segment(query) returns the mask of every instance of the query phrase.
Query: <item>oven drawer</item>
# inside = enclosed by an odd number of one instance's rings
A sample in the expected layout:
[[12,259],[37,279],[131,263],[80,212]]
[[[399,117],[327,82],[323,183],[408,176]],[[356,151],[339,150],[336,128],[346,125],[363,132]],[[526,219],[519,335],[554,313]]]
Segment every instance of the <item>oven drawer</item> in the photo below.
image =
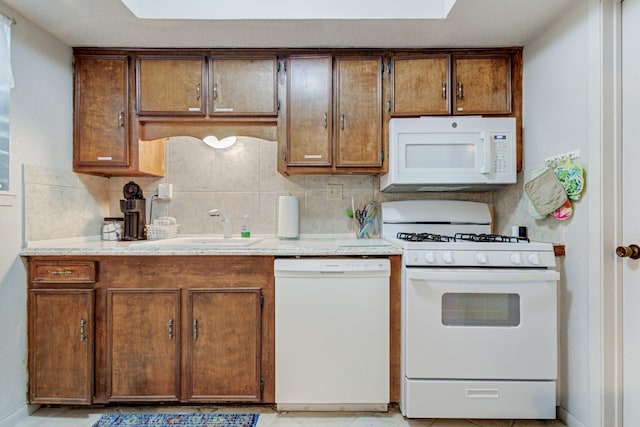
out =
[[554,381],[445,381],[405,380],[404,385],[403,415],[410,418],[496,418],[519,419],[556,419],[556,386]]

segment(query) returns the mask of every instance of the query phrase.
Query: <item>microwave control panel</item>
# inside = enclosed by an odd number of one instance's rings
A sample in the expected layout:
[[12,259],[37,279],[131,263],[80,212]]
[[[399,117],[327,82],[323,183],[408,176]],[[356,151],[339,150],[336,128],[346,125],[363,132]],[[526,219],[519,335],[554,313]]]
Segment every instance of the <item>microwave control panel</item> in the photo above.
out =
[[513,155],[512,151],[513,147],[511,139],[511,135],[504,133],[499,134],[492,134],[490,139],[493,146],[494,160],[493,169],[496,174],[507,174],[511,172]]

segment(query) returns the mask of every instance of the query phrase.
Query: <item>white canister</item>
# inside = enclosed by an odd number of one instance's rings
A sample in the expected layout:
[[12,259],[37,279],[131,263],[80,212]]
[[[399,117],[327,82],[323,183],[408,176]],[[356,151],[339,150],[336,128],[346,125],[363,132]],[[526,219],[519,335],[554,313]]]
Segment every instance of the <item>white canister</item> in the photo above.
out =
[[276,202],[276,227],[275,234],[277,238],[284,239],[297,239],[299,236],[299,201],[297,197],[290,195],[282,195],[277,197]]

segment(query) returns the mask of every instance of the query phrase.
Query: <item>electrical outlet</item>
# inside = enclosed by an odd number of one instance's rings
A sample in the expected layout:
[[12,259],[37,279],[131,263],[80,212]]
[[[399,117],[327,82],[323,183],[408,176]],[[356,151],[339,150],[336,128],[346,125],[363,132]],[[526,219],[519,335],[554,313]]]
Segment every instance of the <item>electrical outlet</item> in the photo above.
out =
[[158,199],[161,200],[171,200],[173,195],[173,188],[172,184],[159,184],[158,187]]
[[342,184],[328,184],[327,187],[327,200],[342,200],[343,196],[343,188]]

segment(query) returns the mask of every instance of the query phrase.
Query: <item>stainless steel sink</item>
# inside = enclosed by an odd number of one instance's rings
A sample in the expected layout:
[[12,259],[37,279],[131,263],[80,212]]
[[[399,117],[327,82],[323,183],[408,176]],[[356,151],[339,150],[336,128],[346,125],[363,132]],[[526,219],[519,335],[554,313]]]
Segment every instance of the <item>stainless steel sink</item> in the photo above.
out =
[[227,238],[216,236],[186,236],[169,239],[149,241],[131,244],[130,248],[191,248],[195,249],[237,247],[248,247],[264,239],[261,237],[255,237],[247,238],[235,237]]

